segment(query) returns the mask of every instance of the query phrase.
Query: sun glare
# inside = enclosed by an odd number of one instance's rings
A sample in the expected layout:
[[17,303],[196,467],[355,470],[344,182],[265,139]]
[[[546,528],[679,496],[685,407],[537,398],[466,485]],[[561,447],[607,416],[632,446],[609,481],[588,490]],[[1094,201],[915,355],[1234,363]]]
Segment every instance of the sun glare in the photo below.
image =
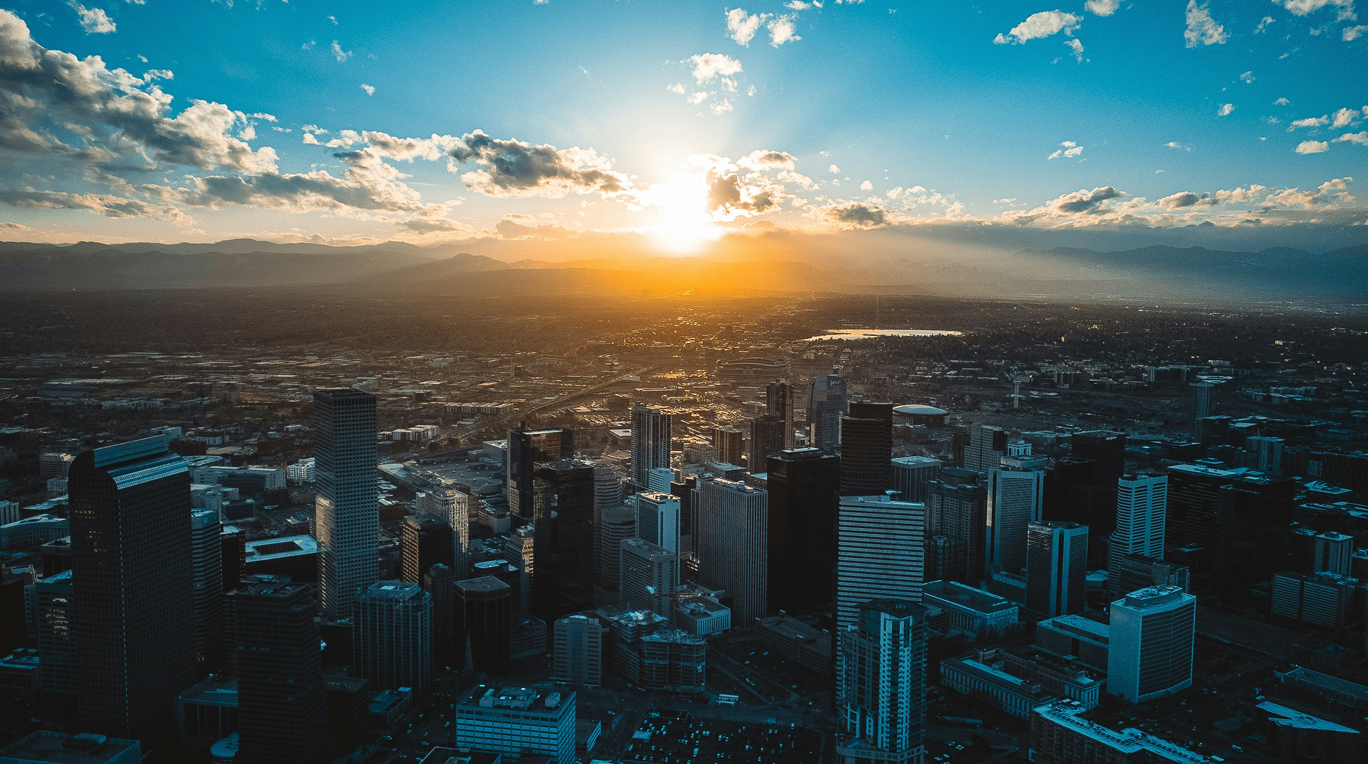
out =
[[642,202],[648,207],[650,216],[646,229],[657,246],[666,251],[679,254],[698,253],[708,242],[717,240],[724,233],[714,222],[706,209],[707,187],[700,175],[679,176],[664,184],[653,185],[643,195]]

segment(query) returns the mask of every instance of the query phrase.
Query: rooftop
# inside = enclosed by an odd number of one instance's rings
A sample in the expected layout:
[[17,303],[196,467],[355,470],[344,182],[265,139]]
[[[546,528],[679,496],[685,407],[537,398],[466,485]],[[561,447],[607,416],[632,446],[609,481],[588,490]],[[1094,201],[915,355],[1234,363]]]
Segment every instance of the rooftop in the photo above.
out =
[[932,581],[923,585],[923,598],[931,597],[933,602],[970,609],[986,614],[991,614],[1017,610],[1016,604],[1002,597],[952,581]]
[[1359,731],[1296,710],[1279,705],[1270,701],[1259,704],[1257,708],[1266,712],[1270,715],[1270,721],[1276,726],[1293,728],[1329,731],[1353,734],[1359,734]]
[[1065,615],[1039,622],[1039,625],[1046,625],[1061,631],[1089,636],[1104,642],[1109,641],[1110,633],[1109,625],[1100,623],[1078,615]]
[[1343,695],[1352,697],[1362,703],[1368,703],[1368,687],[1357,683],[1302,667],[1297,667],[1287,672],[1276,675],[1281,679],[1291,679],[1296,682],[1317,687]]
[[1035,708],[1034,713],[1077,734],[1082,735],[1124,754],[1135,754],[1147,750],[1161,760],[1181,764],[1203,764],[1212,760],[1207,757],[1178,745],[1133,728],[1116,731],[1097,723],[1080,718],[1084,707],[1073,701],[1059,701]]
[[60,764],[103,764],[131,748],[136,758],[140,751],[139,741],[112,738],[101,735],[80,734],[74,735],[45,731],[37,731],[0,751],[0,759],[10,759],[49,762]]
[[246,559],[248,563],[303,555],[316,554],[318,550],[317,541],[308,535],[293,536],[265,539],[246,542]]
[[574,692],[549,691],[523,687],[479,685],[473,688],[457,702],[456,706],[508,709],[528,711],[555,712],[568,706],[573,708],[575,696]]

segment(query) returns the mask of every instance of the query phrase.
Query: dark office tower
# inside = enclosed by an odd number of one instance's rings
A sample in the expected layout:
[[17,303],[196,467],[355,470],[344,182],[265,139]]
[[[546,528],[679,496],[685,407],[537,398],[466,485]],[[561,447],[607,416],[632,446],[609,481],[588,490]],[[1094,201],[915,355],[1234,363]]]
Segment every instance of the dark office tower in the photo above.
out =
[[222,533],[217,510],[200,510],[191,512],[192,540],[194,644],[197,677],[202,678],[221,670],[224,649],[223,634]]
[[976,423],[971,426],[969,433],[969,441],[964,452],[963,463],[964,469],[981,473],[986,473],[999,465],[1001,457],[1007,454],[1007,432],[997,427]]
[[390,690],[406,686],[419,695],[424,694],[432,680],[432,598],[415,583],[380,581],[371,585],[357,600],[354,618],[353,669],[355,673],[368,679],[376,690]]
[[1188,415],[1192,434],[1199,439],[1203,436],[1203,420],[1210,416],[1214,408],[1215,398],[1215,386],[1208,382],[1197,382],[1189,385],[1190,395]]
[[794,409],[794,395],[795,391],[793,385],[786,380],[777,380],[767,384],[766,413],[780,418],[784,424],[784,442],[783,447],[787,449],[792,448],[795,428]]
[[679,519],[680,539],[680,547],[678,551],[681,558],[695,550],[696,546],[695,525],[695,514],[693,504],[694,492],[691,488],[697,484],[697,476],[687,476],[684,481],[672,481],[670,494],[680,501]]
[[1229,496],[1219,492],[1222,487],[1231,485],[1240,473],[1236,470],[1218,469],[1194,464],[1180,464],[1169,467],[1168,514],[1166,525],[1166,542],[1173,546],[1199,545],[1214,552],[1221,547],[1220,531],[1223,517],[1227,511]]
[[441,564],[451,568],[454,564],[454,546],[451,529],[444,518],[425,515],[411,515],[405,517],[400,529],[401,567],[400,580],[412,583],[421,583],[424,574],[434,565]]
[[[977,586],[987,575],[985,558],[986,546],[987,492],[985,487],[977,484],[977,473],[958,468],[947,468],[942,471],[940,479],[927,482],[926,501],[928,538],[943,536],[951,540],[963,550],[964,565],[951,579],[970,586]],[[936,564],[943,568],[955,558],[938,558]]]
[[783,450],[783,433],[784,423],[777,416],[766,414],[752,420],[750,449],[747,455],[747,468],[750,473],[759,474],[766,468],[769,457]]
[[1218,489],[1218,505],[1225,508],[1218,521],[1219,546],[1216,551],[1217,593],[1225,600],[1234,604],[1244,600],[1251,588],[1260,581],[1268,581],[1281,571],[1294,570],[1298,562],[1289,543],[1288,527],[1292,524],[1299,484],[1292,478],[1245,472],[1229,484]]
[[846,383],[840,375],[834,374],[817,374],[811,381],[807,406],[808,446],[820,448],[835,449],[840,445],[841,421],[846,414],[848,405]]
[[744,456],[744,434],[740,429],[725,427],[713,428],[713,445],[717,461],[730,464],[740,464]]
[[315,620],[316,605],[311,585],[295,583],[261,583],[236,591],[238,687],[239,749],[235,761],[244,764],[320,764],[331,760],[333,744],[329,731],[329,703],[323,678],[319,628]]
[[938,478],[942,468],[941,461],[929,457],[915,456],[894,458],[891,463],[892,469],[892,489],[898,492],[900,501],[920,503],[925,501],[928,483]]
[[837,634],[843,657],[837,691],[842,727],[836,742],[836,763],[841,764],[921,764],[924,758],[927,641],[926,608],[909,600],[877,599],[860,605],[856,626]]
[[573,430],[562,428],[535,430],[527,430],[525,424],[508,432],[508,446],[506,466],[507,495],[510,515],[531,519],[533,515],[534,471],[537,463],[570,458],[574,450]]
[[376,419],[376,397],[355,389],[315,390],[313,421],[316,491],[316,537],[318,544],[320,603],[326,617],[333,620],[349,617],[358,594],[379,578]]
[[1091,431],[1072,434],[1071,449],[1074,458],[1089,460],[1094,463],[1093,474],[1093,482],[1102,485],[1115,485],[1117,480],[1125,474],[1125,454],[1127,435],[1121,432],[1107,431]]
[[83,452],[74,461],[68,474],[75,601],[85,604],[75,609],[78,711],[82,731],[151,742],[171,730],[176,694],[195,683],[190,476],[183,458],[169,451],[165,437],[159,436]]
[[72,622],[74,603],[72,574],[69,570],[34,582],[32,605],[37,626],[39,661],[39,690],[44,708],[55,710],[68,710],[77,702],[76,689],[76,656]]
[[[234,584],[223,596],[223,628],[225,651],[225,673],[236,675],[237,669],[239,637],[237,613],[237,594],[259,584],[270,584],[291,583],[290,577],[285,575],[265,574],[250,574]],[[344,665],[350,663],[350,651],[348,651]]]
[[927,537],[925,548],[925,572],[924,577],[926,581],[945,580],[961,581],[966,564],[966,544],[960,539],[937,535]]
[[671,416],[661,409],[651,407],[638,403],[633,406],[631,424],[631,482],[643,490],[649,486],[648,478],[651,468],[670,467]]
[[840,494],[845,495],[880,495],[891,488],[892,430],[893,403],[884,402],[854,401],[849,404],[848,415],[842,419],[840,467]]
[[795,611],[827,606],[832,602],[837,550],[837,523],[841,457],[817,448],[803,448],[783,451],[769,458],[767,467],[769,500],[768,529],[768,604],[771,608]]
[[594,538],[595,476],[592,464],[569,459],[539,463],[534,470],[537,501],[534,511],[534,543],[541,546],[534,549],[534,557],[545,562],[540,583],[546,590],[546,598],[558,609],[583,609],[591,606],[593,601],[594,559]]
[[514,591],[506,584],[490,575],[456,582],[456,629],[457,633],[456,654],[463,671],[489,672],[501,669],[509,660],[511,644],[510,626]]
[[[237,526],[220,526],[221,558],[222,571],[221,580],[222,591],[226,592],[237,587],[237,583],[247,577],[246,564],[246,531]],[[233,649],[231,645],[227,645],[225,649],[229,652]]]
[[1085,606],[1086,570],[1089,528],[1074,523],[1047,521],[1030,523],[1027,533],[1026,608],[1046,618],[1082,613]]
[[457,657],[454,651],[456,615],[456,597],[455,584],[457,580],[455,571],[446,565],[438,564],[431,567],[423,576],[423,588],[432,599],[432,638],[434,666],[451,666]]

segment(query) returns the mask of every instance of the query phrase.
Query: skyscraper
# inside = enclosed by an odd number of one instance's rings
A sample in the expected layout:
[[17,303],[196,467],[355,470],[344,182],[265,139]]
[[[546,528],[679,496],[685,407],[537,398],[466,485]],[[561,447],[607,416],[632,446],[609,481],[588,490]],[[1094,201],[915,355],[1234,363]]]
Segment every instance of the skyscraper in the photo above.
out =
[[571,615],[556,621],[554,625],[553,664],[552,681],[583,687],[596,687],[602,685],[602,658],[603,628],[598,619],[583,615]]
[[1116,525],[1108,541],[1108,579],[1114,596],[1125,594],[1116,588],[1120,578],[1121,561],[1126,555],[1139,554],[1156,561],[1163,560],[1167,499],[1168,475],[1125,475],[1118,479]]
[[456,615],[457,601],[456,586],[457,576],[451,567],[438,563],[423,574],[423,589],[432,597],[432,637],[434,666],[439,665],[451,666],[458,656],[454,652],[456,640]]
[[989,469],[997,467],[1007,450],[1007,432],[998,427],[976,423],[969,428],[969,441],[964,454],[964,469],[980,473],[987,473]]
[[836,620],[838,632],[856,625],[860,605],[871,600],[892,599],[920,602],[925,566],[923,542],[926,510],[922,504],[890,500],[886,497],[868,496],[864,497],[843,497],[840,501],[836,595]]
[[899,493],[898,499],[902,501],[915,502],[925,502],[928,482],[938,478],[942,467],[941,461],[933,458],[920,456],[909,456],[892,459],[892,489]]
[[767,414],[751,420],[751,432],[750,449],[747,455],[747,470],[753,474],[758,474],[764,471],[769,457],[783,450],[783,423],[777,416]]
[[1282,454],[1284,442],[1282,438],[1262,436],[1252,436],[1246,439],[1245,448],[1252,453],[1252,469],[1272,475],[1282,475]]
[[699,481],[699,520],[698,562],[700,582],[712,587],[725,589],[732,597],[732,624],[743,629],[767,613],[768,539],[768,495],[766,491],[751,487],[742,482],[717,479]]
[[39,659],[39,692],[45,708],[68,708],[77,703],[76,658],[75,636],[72,621],[74,613],[74,589],[71,570],[37,580],[33,585],[34,592],[33,605],[37,628]]
[[326,686],[323,680],[319,628],[315,620],[316,605],[311,585],[285,582],[255,584],[234,592],[237,641],[239,749],[236,760],[248,764],[320,764],[332,760],[333,746],[329,730],[329,710]]
[[648,472],[655,467],[670,467],[671,416],[663,410],[638,403],[633,406],[631,425],[632,434],[631,447],[631,471],[632,482],[639,487],[645,488],[649,485]]
[[617,507],[603,511],[600,526],[600,560],[599,583],[603,588],[613,591],[619,590],[620,576],[621,545],[624,540],[635,537],[637,514],[633,507]]
[[433,565],[442,564],[452,568],[455,545],[447,519],[429,515],[411,515],[405,517],[400,529],[401,572],[400,580],[412,583],[421,583],[424,576]]
[[810,383],[807,407],[808,445],[817,448],[834,449],[840,445],[841,421],[847,412],[847,392],[845,380],[839,375],[834,373],[826,374],[816,374]]
[[355,389],[315,390],[313,423],[316,487],[316,528],[318,547],[320,601],[325,617],[336,620],[349,617],[358,594],[378,579],[378,521],[376,421],[376,399],[374,395]]
[[658,546],[678,556],[681,552],[680,543],[681,530],[680,523],[681,500],[669,493],[645,492],[635,495],[637,511],[636,536]]
[[82,452],[72,463],[68,476],[74,600],[85,605],[73,609],[76,641],[78,714],[82,731],[150,741],[169,731],[173,720],[172,707],[177,694],[194,683],[195,673],[190,478],[184,459],[168,450],[166,437],[159,436]]
[[596,484],[593,465],[569,458],[556,461],[539,463],[534,470],[537,502],[534,512],[534,534],[538,544],[546,548],[537,550],[538,555],[544,562],[542,583],[550,599],[569,603],[573,607],[589,607],[592,603],[592,587],[596,572],[593,567],[596,558],[593,550]]
[[853,401],[849,403],[847,416],[841,420],[841,468],[840,489],[841,495],[880,495],[891,487],[892,430],[893,404],[887,402]]
[[510,627],[514,596],[513,590],[505,583],[491,575],[456,582],[457,603],[456,608],[456,627],[457,641],[455,654],[463,667],[483,672],[501,669],[509,661],[511,645]]
[[430,683],[432,674],[432,598],[415,583],[382,581],[371,585],[357,601],[354,619],[354,651],[353,668],[360,675],[370,680],[372,686],[378,690],[406,687],[421,695]]
[[796,423],[794,417],[794,397],[795,391],[793,386],[788,380],[777,380],[767,384],[766,413],[777,417],[782,421],[784,430],[783,449],[793,448],[794,431]]
[[1089,527],[1067,522],[1044,521],[1030,523],[1027,530],[1026,607],[1047,618],[1083,612],[1085,607],[1086,568]]
[[1129,593],[1111,604],[1106,690],[1133,703],[1142,703],[1185,689],[1191,685],[1195,638],[1196,598],[1176,586],[1154,586]]
[[508,432],[508,450],[505,473],[506,479],[506,491],[511,515],[531,519],[533,515],[534,471],[538,463],[569,458],[573,456],[574,445],[573,430],[562,428],[527,430],[524,422],[520,427]]
[[767,596],[769,607],[793,611],[829,606],[832,600],[837,553],[836,528],[840,473],[840,456],[812,447],[782,451],[769,458],[767,466],[769,591]]
[[[449,532],[451,543],[451,559],[446,564],[450,566],[458,579],[469,576],[470,518],[474,498],[464,486],[452,484],[440,487],[426,493],[418,508],[420,513],[429,513],[445,519]],[[424,569],[419,575],[427,573]]]
[[1208,382],[1196,382],[1189,385],[1190,392],[1189,409],[1189,421],[1192,434],[1200,439],[1203,433],[1203,420],[1212,414],[1215,402],[1215,386]]
[[219,513],[214,510],[192,510],[191,517],[193,587],[193,617],[194,647],[197,677],[202,678],[221,670],[224,656],[223,625],[222,546]]
[[1093,478],[1095,483],[1111,485],[1123,476],[1125,469],[1125,452],[1127,440],[1126,433],[1113,431],[1100,430],[1074,433],[1071,437],[1071,450],[1073,458],[1089,460],[1094,463]]
[[640,538],[626,539],[621,545],[620,603],[635,610],[648,610],[665,618],[668,624],[672,619],[673,601],[668,595],[673,594],[679,586],[677,555],[655,544]]
[[730,427],[719,427],[713,429],[713,445],[717,461],[732,464],[740,464],[744,456],[744,435],[741,430]]
[[[977,586],[986,576],[985,550],[987,493],[985,488],[977,483],[977,473],[958,468],[947,468],[942,470],[940,478],[927,483],[926,499],[928,538],[943,537],[949,541],[938,545],[947,554],[937,557],[936,566],[939,570],[956,569],[952,579],[970,586]],[[961,554],[963,563],[955,566]]]
[[836,761],[840,764],[920,764],[924,758],[926,662],[926,608],[909,600],[881,599],[865,603],[860,607],[856,625],[839,632],[843,657],[838,687],[838,703],[842,733],[837,740]]
[[[992,468],[988,471],[987,488],[987,524],[985,532],[987,563],[990,569],[994,565],[999,565],[1009,573],[1018,573],[1026,567],[1026,546],[1027,526],[1031,521],[1040,521],[1044,487],[1044,470],[1025,466],[1023,460],[1006,457],[1003,461],[1011,464]],[[1037,460],[1043,468],[1044,460]]]

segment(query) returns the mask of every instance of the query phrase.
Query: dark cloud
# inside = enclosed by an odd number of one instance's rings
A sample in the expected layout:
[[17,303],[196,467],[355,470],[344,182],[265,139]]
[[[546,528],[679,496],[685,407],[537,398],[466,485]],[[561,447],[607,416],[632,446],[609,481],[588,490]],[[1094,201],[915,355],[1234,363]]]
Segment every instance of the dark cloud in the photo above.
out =
[[1197,207],[1214,206],[1220,202],[1206,194],[1198,194],[1191,192],[1179,192],[1159,200],[1159,206],[1172,210]]
[[539,196],[558,197],[570,194],[598,193],[604,195],[619,194],[632,189],[629,176],[612,170],[610,161],[593,150],[576,147],[561,149],[546,144],[535,145],[512,139],[496,139],[478,130],[463,136],[447,149],[447,154],[455,164],[474,163],[482,169],[464,174],[462,178],[471,189],[492,196]]
[[830,205],[820,210],[823,217],[832,224],[844,228],[873,228],[883,226],[891,222],[889,214],[883,209],[872,205],[860,202],[848,202]]
[[1109,186],[1095,188],[1091,191],[1082,190],[1059,197],[1050,205],[1057,211],[1070,214],[1095,213],[1104,201],[1125,196],[1124,192]]

